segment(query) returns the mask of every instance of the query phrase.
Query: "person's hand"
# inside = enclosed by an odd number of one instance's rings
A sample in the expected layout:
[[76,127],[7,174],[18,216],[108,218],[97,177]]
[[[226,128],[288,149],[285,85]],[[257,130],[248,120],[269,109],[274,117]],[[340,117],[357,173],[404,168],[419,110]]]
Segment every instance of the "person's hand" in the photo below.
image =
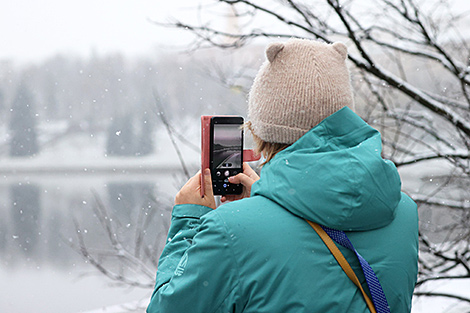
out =
[[204,171],[204,190],[205,192],[202,198],[200,194],[201,186],[201,172],[199,171],[196,175],[189,179],[187,183],[183,186],[177,194],[175,198],[175,205],[182,204],[195,204],[205,206],[210,208],[215,209],[216,207],[215,201],[213,193],[211,176],[209,168]]
[[251,191],[251,187],[254,182],[260,179],[260,178],[257,174],[248,164],[244,162],[243,165],[243,172],[236,175],[228,178],[229,182],[233,184],[243,184],[243,192],[239,195],[227,195],[221,197],[221,202],[239,200],[245,198],[250,197]]

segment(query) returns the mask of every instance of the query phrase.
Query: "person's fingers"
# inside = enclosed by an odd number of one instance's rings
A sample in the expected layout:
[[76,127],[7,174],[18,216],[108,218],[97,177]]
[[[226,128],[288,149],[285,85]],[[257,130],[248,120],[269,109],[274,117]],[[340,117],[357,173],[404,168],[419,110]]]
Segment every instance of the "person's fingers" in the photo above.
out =
[[250,186],[253,184],[254,180],[247,175],[243,173],[240,173],[236,175],[228,178],[230,183],[235,184],[241,184],[245,186]]
[[221,202],[232,201],[239,200],[249,196],[252,184],[260,178],[255,171],[245,162],[243,164],[243,172],[236,175],[228,178],[229,182],[233,184],[241,184],[244,186],[244,190],[242,194],[238,195],[226,195],[221,197]]
[[251,167],[247,162],[243,162],[243,172],[248,174],[248,172],[254,172],[254,171]]
[[233,201],[242,199],[242,195],[224,195],[226,196],[222,196],[220,200],[222,201],[220,202]]
[[194,189],[195,190],[198,190],[200,187],[200,176],[201,174],[199,170],[194,176],[190,178],[178,192],[175,197],[175,204],[180,204],[185,202],[188,196],[188,193],[192,193]]
[[245,162],[243,164],[243,173],[247,175],[251,178],[255,180],[258,180],[259,178],[258,174]]
[[188,187],[191,189],[195,189],[199,188],[200,184],[200,179],[201,171],[199,170],[194,176],[189,179],[183,188]]
[[211,176],[210,169],[208,169],[208,168],[204,170],[204,189],[205,193],[204,196],[208,195],[206,196],[214,197],[213,192]]

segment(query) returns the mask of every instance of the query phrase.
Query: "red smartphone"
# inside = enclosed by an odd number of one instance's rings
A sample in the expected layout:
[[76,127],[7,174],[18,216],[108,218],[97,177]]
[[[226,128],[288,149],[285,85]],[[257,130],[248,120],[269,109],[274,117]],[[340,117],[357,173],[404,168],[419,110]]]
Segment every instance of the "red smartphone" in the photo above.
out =
[[[214,195],[242,194],[242,186],[228,183],[228,177],[233,176],[243,171],[243,162],[259,161],[260,156],[255,154],[253,150],[243,150],[243,140],[244,133],[242,128],[243,122],[243,118],[239,116],[201,116],[201,170],[203,171],[208,167],[211,172]],[[201,174],[201,196],[204,196],[204,186],[203,177]]]

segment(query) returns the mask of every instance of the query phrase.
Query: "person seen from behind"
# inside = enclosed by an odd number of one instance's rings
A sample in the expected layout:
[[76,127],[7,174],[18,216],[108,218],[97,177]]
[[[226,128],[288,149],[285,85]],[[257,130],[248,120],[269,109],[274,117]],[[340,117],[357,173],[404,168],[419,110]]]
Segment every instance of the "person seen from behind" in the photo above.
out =
[[[307,221],[315,223],[335,234],[344,232],[353,246],[352,250],[335,243],[351,267],[368,297],[374,298],[377,286],[368,282],[357,253],[369,264],[379,281],[386,300],[384,306],[391,312],[410,312],[412,296],[417,277],[418,241],[418,220],[416,204],[401,191],[400,177],[393,163],[381,157],[382,146],[380,133],[355,114],[349,72],[346,66],[347,48],[341,43],[328,44],[312,40],[291,39],[283,43],[271,43],[266,50],[267,59],[256,76],[249,95],[247,127],[253,135],[257,151],[266,158],[259,177],[245,162],[242,173],[230,178],[230,182],[244,184],[243,195],[222,197],[224,204],[216,208],[209,170],[197,174],[188,181],[177,194],[167,241],[159,260],[155,288],[146,312],[183,313],[228,313],[370,312],[364,296],[336,260],[334,255]],[[205,195],[200,197],[200,175],[204,175]]]

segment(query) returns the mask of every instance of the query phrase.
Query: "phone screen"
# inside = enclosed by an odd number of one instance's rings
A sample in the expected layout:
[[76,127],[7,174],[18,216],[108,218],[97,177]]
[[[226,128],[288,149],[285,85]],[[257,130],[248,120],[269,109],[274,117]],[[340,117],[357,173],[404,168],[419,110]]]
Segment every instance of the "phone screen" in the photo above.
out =
[[242,172],[243,156],[243,130],[240,128],[244,120],[240,117],[213,117],[211,120],[211,169],[213,184],[214,195],[236,194],[240,194],[242,190],[242,186],[228,183],[228,178]]

